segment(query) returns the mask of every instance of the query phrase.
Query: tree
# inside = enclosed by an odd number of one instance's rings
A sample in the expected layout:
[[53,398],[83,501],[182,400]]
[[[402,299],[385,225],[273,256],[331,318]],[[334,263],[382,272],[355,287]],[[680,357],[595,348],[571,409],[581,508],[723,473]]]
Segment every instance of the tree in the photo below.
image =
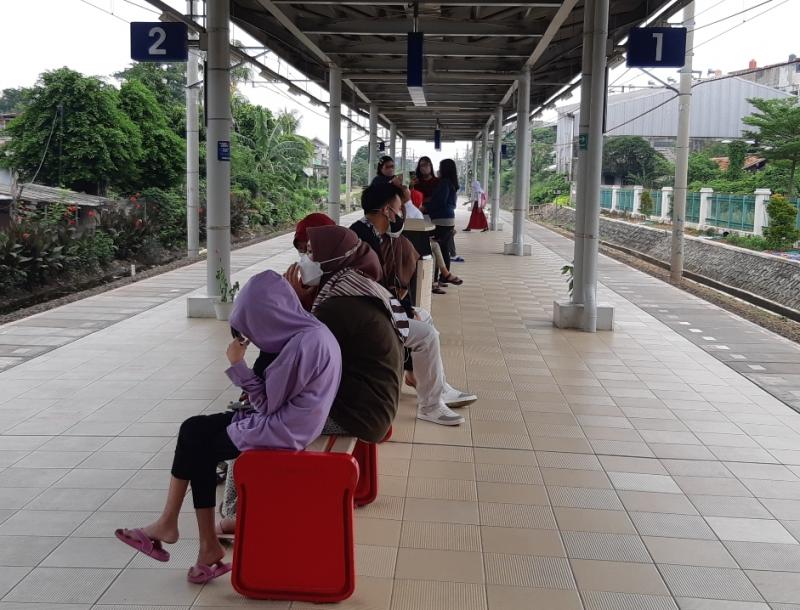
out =
[[142,153],[137,163],[135,172],[124,181],[126,190],[133,191],[147,187],[168,188],[180,183],[182,172],[185,166],[184,141],[170,128],[169,119],[163,107],[159,105],[155,96],[144,84],[136,80],[127,80],[119,92],[121,108],[139,128],[142,140]]
[[186,80],[185,63],[169,63],[163,64],[142,62],[132,64],[126,69],[112,75],[123,84],[130,81],[137,81],[141,83],[154,94],[158,103],[168,116],[169,124],[175,133],[182,137],[185,132],[185,92]]
[[769,100],[756,98],[747,100],[758,109],[755,113],[743,119],[743,123],[757,129],[753,131],[746,131],[744,136],[755,139],[757,146],[766,159],[788,164],[789,170],[787,193],[790,200],[794,197],[795,189],[795,178],[797,167],[800,162],[800,108],[795,97]]
[[[714,161],[704,152],[697,152],[689,154],[688,177],[689,184],[706,182],[720,178],[722,174],[718,164]],[[699,188],[705,185],[701,184]]]
[[742,175],[747,154],[747,142],[740,140],[733,140],[728,145],[728,167],[726,173],[729,178],[733,180],[739,179]]
[[[54,186],[63,185],[75,190],[96,194],[105,192],[107,186],[135,173],[136,165],[142,153],[140,131],[125,113],[120,110],[118,94],[114,88],[93,77],[86,77],[66,67],[43,73],[35,86],[30,91],[29,102],[23,113],[9,124],[7,132],[12,138],[6,149],[9,154],[8,163],[18,170],[23,180],[31,180],[42,163],[36,182]],[[63,110],[63,130],[61,126],[60,106]]]
[[24,109],[26,96],[30,89],[22,88],[5,88],[0,94],[0,113],[19,113]]
[[769,218],[769,226],[764,229],[764,234],[769,248],[780,250],[785,250],[792,247],[794,243],[800,239],[800,231],[796,225],[798,213],[798,209],[784,197],[780,195],[773,195],[767,206],[767,211]]
[[643,138],[636,136],[620,136],[607,139],[604,145],[603,156],[603,173],[621,177],[624,184],[640,183],[642,186],[653,187],[668,181],[669,177],[674,174],[674,167]]

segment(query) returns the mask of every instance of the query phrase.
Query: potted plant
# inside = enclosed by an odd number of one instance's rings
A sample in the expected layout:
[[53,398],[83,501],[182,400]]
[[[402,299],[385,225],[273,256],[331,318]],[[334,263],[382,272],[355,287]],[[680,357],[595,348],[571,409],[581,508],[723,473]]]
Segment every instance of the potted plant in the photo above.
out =
[[214,303],[216,318],[222,321],[229,319],[233,306],[233,302],[240,287],[237,281],[231,286],[225,272],[221,265],[217,271],[216,276],[220,293],[219,300]]
[[572,297],[574,290],[574,263],[565,265],[561,269],[561,274],[565,276],[565,280],[567,283],[570,297]]

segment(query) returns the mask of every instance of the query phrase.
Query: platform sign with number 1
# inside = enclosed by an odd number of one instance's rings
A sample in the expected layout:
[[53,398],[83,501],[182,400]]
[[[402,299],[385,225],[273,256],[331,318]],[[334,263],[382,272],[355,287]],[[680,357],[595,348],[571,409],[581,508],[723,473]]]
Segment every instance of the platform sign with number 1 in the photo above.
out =
[[627,67],[650,68],[679,68],[684,66],[685,62],[687,29],[682,27],[646,27],[644,28],[636,28],[630,31],[627,47]]
[[132,22],[130,27],[131,39],[131,59],[142,62],[186,62],[188,58],[188,29],[185,23],[164,22]]

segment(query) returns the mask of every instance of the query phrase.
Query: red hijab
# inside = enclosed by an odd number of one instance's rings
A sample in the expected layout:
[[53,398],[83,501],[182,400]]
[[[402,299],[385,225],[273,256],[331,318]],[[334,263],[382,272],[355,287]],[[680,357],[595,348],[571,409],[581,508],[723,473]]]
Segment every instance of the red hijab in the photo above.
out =
[[336,224],[330,217],[323,213],[316,212],[308,215],[298,222],[296,229],[293,243],[296,249],[298,242],[309,242],[308,229],[313,227],[332,226]]

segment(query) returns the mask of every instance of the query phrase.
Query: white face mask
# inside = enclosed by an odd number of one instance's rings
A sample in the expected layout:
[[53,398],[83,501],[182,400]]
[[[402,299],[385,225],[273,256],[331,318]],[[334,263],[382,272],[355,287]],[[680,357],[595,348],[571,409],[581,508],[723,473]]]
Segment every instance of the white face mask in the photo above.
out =
[[323,272],[321,267],[321,263],[311,260],[307,254],[304,253],[300,255],[299,265],[302,283],[307,286],[315,286],[319,285]]
[[299,265],[302,283],[307,286],[318,286],[323,275],[322,265],[331,262],[342,259],[347,258],[356,252],[361,243],[360,239],[357,244],[351,250],[347,251],[344,255],[323,261],[319,262],[312,260],[309,255],[304,253],[300,255]]

